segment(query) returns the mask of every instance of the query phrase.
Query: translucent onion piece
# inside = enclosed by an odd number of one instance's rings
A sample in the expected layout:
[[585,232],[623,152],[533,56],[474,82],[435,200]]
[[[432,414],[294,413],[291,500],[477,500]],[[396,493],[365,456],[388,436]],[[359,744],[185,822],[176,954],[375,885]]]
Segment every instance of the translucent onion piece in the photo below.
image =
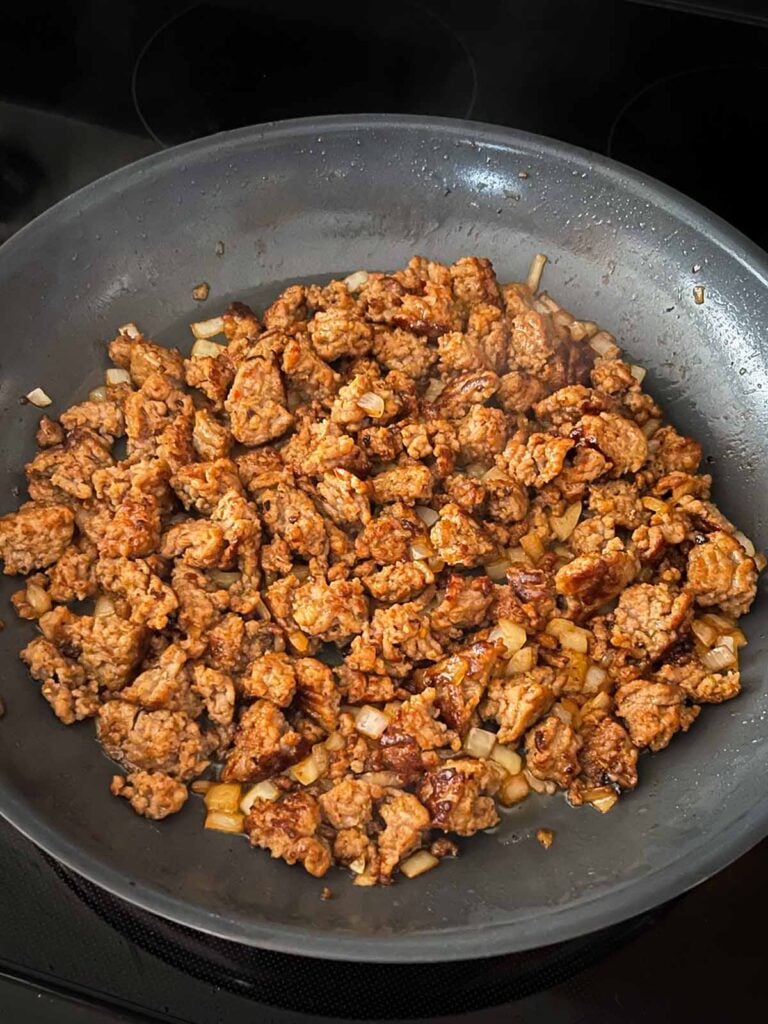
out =
[[405,860],[400,865],[400,871],[405,877],[410,879],[418,876],[435,867],[439,864],[439,859],[426,850],[420,850]]
[[486,572],[489,577],[495,581],[502,581],[506,578],[506,573],[511,564],[508,558],[501,558],[493,562],[489,563],[484,566]]
[[190,358],[209,357],[215,358],[222,354],[225,350],[224,346],[203,338],[199,338],[193,343],[190,353]]
[[222,333],[224,329],[224,322],[222,317],[216,317],[203,321],[197,322],[190,324],[190,328],[196,339],[208,339]]
[[490,756],[493,761],[497,763],[510,775],[514,776],[520,774],[523,766],[521,757],[516,751],[509,747],[502,744],[497,743],[494,748]]
[[196,301],[206,301],[210,292],[210,285],[206,282],[201,282],[192,289],[192,298]]
[[213,810],[208,812],[205,819],[204,828],[209,829],[236,834],[242,833],[244,817],[241,813],[231,813]]
[[502,785],[498,795],[499,802],[505,807],[511,807],[525,799],[528,795],[530,791],[529,781],[524,773],[513,774],[508,776]]
[[328,737],[325,742],[326,749],[332,752],[342,749],[346,743],[344,736],[338,732],[333,732]]
[[510,619],[499,618],[496,625],[490,632],[489,637],[490,642],[502,641],[506,649],[507,657],[511,657],[523,647],[527,639],[527,635],[524,628]]
[[51,404],[52,400],[45,391],[38,387],[27,393],[26,398],[29,402],[37,407],[41,408],[49,406]]
[[107,386],[116,386],[122,384],[131,384],[131,379],[130,374],[127,369],[119,368],[108,368],[105,373],[105,381]]
[[616,356],[620,353],[620,349],[616,346],[614,336],[606,331],[599,331],[589,340],[589,346],[601,357]]
[[605,685],[608,680],[608,674],[605,669],[598,665],[593,664],[586,671],[584,682],[584,689],[587,694],[592,694],[596,693]]
[[384,414],[385,408],[385,403],[382,397],[372,392],[367,392],[361,396],[357,401],[357,405],[373,418],[379,418]]
[[523,548],[519,546],[508,548],[507,553],[507,557],[511,563],[529,563],[528,556]]
[[639,384],[642,384],[647,372],[645,368],[632,364],[630,367],[630,372],[631,374]]
[[537,654],[535,648],[529,646],[524,647],[511,657],[508,662],[506,667],[507,675],[522,673],[532,670],[536,662]]
[[309,650],[310,643],[308,637],[301,631],[296,630],[290,632],[288,635],[289,642],[294,649],[303,654]]
[[582,511],[582,502],[578,501],[570,504],[561,517],[550,517],[550,525],[556,537],[561,541],[567,540],[577,525]]
[[343,282],[349,292],[352,293],[356,292],[363,288],[368,281],[369,274],[362,269],[351,274],[343,280]]
[[536,254],[531,261],[526,283],[531,292],[535,294],[538,291],[545,266],[548,260],[547,256],[543,254]]
[[132,339],[136,339],[142,335],[136,324],[132,322],[129,322],[119,327],[118,332],[122,335],[124,335]]
[[320,776],[322,771],[321,766],[316,759],[313,752],[308,757],[294,765],[289,769],[288,774],[296,781],[305,786],[308,786],[315,782]]
[[572,722],[573,716],[571,712],[561,704],[555,704],[551,712],[565,724],[570,725]]
[[542,541],[538,534],[534,532],[530,532],[520,538],[520,545],[528,557],[536,564],[544,557],[546,550]]
[[223,589],[228,589],[236,583],[242,578],[240,572],[228,572],[215,570],[210,573],[211,580]]
[[204,798],[208,811],[218,811],[233,814],[238,812],[241,796],[241,787],[239,783],[217,783],[209,788],[205,794]]
[[95,402],[101,402],[107,399],[107,392],[106,387],[102,385],[93,389],[88,396],[89,400]]
[[196,780],[191,783],[190,788],[192,792],[198,795],[204,795],[215,783],[210,780]]
[[751,540],[741,531],[737,531],[733,534],[735,541],[736,539],[749,557],[755,557],[755,547]]
[[379,739],[389,724],[389,719],[385,714],[376,708],[369,705],[363,705],[357,713],[355,720],[355,726],[358,732],[374,740]]
[[245,794],[240,801],[240,809],[243,814],[248,814],[256,800],[260,799],[275,802],[282,793],[270,780],[265,780],[256,784],[247,790]]
[[588,649],[588,643],[590,635],[588,631],[574,625],[570,620],[559,618],[554,618],[546,625],[545,632],[558,638],[561,646],[569,650],[586,653]]
[[114,604],[111,598],[105,595],[100,595],[96,600],[94,608],[94,617],[96,618],[114,615],[116,611]]
[[702,619],[695,619],[692,623],[691,627],[692,631],[701,644],[707,648],[711,648],[714,644],[720,634],[711,624]]
[[496,742],[496,734],[480,728],[474,727],[469,730],[464,743],[464,750],[472,757],[485,759],[490,756]]
[[430,527],[438,520],[439,514],[433,509],[429,507],[421,505],[416,505],[413,510],[425,524]]
[[660,513],[665,512],[669,509],[666,503],[657,498],[649,496],[645,496],[641,500],[642,505],[655,513]]
[[551,795],[555,793],[556,789],[556,785],[552,782],[538,779],[529,769],[525,768],[524,775],[531,789],[541,795]]
[[712,672],[718,672],[725,669],[734,668],[737,664],[737,658],[734,641],[731,637],[722,636],[718,641],[718,645],[707,651],[701,654],[700,659],[705,668]]
[[50,610],[52,605],[51,597],[45,589],[37,584],[29,582],[26,587],[26,598],[29,605],[38,617],[44,614]]
[[486,464],[478,462],[474,462],[466,465],[464,469],[465,474],[472,479],[477,479],[479,480],[485,478],[488,471],[488,468]]
[[434,549],[430,543],[426,540],[421,541],[417,541],[412,544],[410,549],[411,557],[414,561],[425,560],[431,558],[435,553]]
[[651,438],[661,426],[661,420],[657,419],[650,419],[640,428],[647,439]]

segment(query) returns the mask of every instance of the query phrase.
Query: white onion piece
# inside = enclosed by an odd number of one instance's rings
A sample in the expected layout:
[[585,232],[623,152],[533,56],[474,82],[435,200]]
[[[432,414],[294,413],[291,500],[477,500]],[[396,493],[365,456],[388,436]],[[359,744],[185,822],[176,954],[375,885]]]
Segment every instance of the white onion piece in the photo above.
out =
[[52,400],[45,391],[38,387],[29,392],[26,396],[26,398],[29,402],[37,407],[41,408],[49,406],[51,404]]
[[222,317],[217,317],[190,324],[190,328],[196,339],[208,339],[222,333],[224,329],[224,322]]
[[495,581],[503,581],[506,577],[506,573],[511,564],[508,558],[501,558],[484,566],[486,572],[489,577]]
[[586,671],[584,682],[584,688],[586,693],[590,694],[598,692],[608,679],[608,673],[600,666],[593,664]]
[[484,759],[489,757],[496,743],[496,734],[484,729],[474,727],[469,730],[464,743],[464,750],[472,757]]
[[707,648],[711,648],[715,643],[720,635],[717,629],[711,624],[702,619],[694,619],[691,625],[692,631],[701,644]]
[[242,798],[239,806],[243,814],[249,813],[255,801],[259,799],[274,802],[279,798],[281,792],[270,780],[265,780],[256,784],[249,789]]
[[357,713],[355,720],[355,726],[358,732],[374,740],[379,739],[389,724],[389,719],[383,712],[369,705],[363,705]]
[[737,657],[735,649],[735,645],[732,637],[722,636],[719,640],[717,646],[701,654],[700,659],[702,663],[709,671],[718,672],[724,669],[733,668],[737,663]]
[[531,531],[520,538],[520,545],[528,557],[536,564],[543,558],[546,552],[545,546],[537,533]]
[[209,811],[206,817],[204,824],[204,828],[224,832],[237,834],[243,832],[243,815],[239,813],[230,813],[219,811]]
[[494,748],[490,756],[492,760],[499,764],[510,775],[514,776],[522,773],[522,758],[516,751],[509,747],[502,744],[497,743]]
[[107,396],[107,392],[106,387],[102,385],[93,389],[89,392],[88,399],[94,402],[102,402],[106,400]]
[[510,657],[517,653],[524,645],[527,639],[527,635],[524,628],[510,619],[501,618],[497,621],[497,625],[489,632],[489,639],[491,642],[502,641],[506,649],[507,656]]
[[106,595],[100,595],[96,600],[94,608],[94,618],[104,617],[115,614],[115,607],[111,598]]
[[599,331],[593,335],[589,342],[590,347],[600,356],[615,356],[619,354],[620,350],[615,343],[615,337],[607,331]]
[[536,652],[535,648],[528,646],[523,647],[511,657],[507,663],[506,670],[506,675],[511,675],[528,672],[532,670],[536,662]]
[[352,293],[356,292],[363,288],[368,281],[369,274],[362,269],[351,274],[343,280],[343,282],[349,292]]
[[556,537],[561,541],[567,540],[577,525],[582,511],[582,502],[578,501],[573,503],[567,507],[562,517],[550,516],[550,525]]
[[503,784],[499,792],[498,797],[499,802],[505,807],[511,807],[520,802],[528,796],[531,788],[525,774],[521,772],[513,775],[509,775]]
[[289,769],[288,774],[296,781],[305,786],[309,786],[317,780],[321,773],[321,767],[314,756],[314,751],[309,756]]
[[640,428],[647,439],[650,439],[657,431],[661,425],[661,420],[657,419],[650,419]]
[[733,534],[735,541],[736,539],[749,557],[754,557],[755,553],[755,547],[751,540],[741,531],[738,531]]
[[630,373],[639,384],[642,384],[647,372],[646,369],[635,364],[631,364],[630,367]]
[[132,339],[135,339],[141,336],[141,332],[135,323],[129,322],[119,327],[118,332],[122,335],[124,335]]
[[51,597],[45,589],[37,584],[29,582],[26,587],[26,598],[28,603],[37,616],[41,616],[50,610],[52,605]]
[[536,254],[533,258],[531,262],[526,283],[531,292],[535,294],[538,291],[544,269],[548,259],[546,255],[542,254]]
[[328,737],[325,742],[326,749],[332,752],[342,749],[346,743],[344,736],[339,732],[333,732]]
[[400,865],[400,871],[405,877],[410,879],[418,876],[433,868],[439,864],[439,859],[426,850],[420,850],[405,860]]
[[430,527],[438,520],[439,514],[434,509],[421,505],[416,505],[413,510],[425,524]]
[[385,403],[382,397],[373,392],[366,392],[357,401],[357,405],[373,418],[379,418],[384,414],[385,408]]
[[121,368],[108,368],[105,373],[105,381],[107,386],[115,386],[126,383],[130,385],[131,381],[130,374],[128,370]]
[[242,578],[240,572],[228,572],[217,570],[210,572],[211,580],[223,589],[228,589],[236,583]]
[[198,338],[194,343],[189,354],[191,358],[208,357],[216,358],[225,351],[225,347],[209,340],[202,338]]
[[570,620],[559,618],[554,618],[547,624],[545,631],[559,640],[561,647],[582,653],[587,653],[590,635],[588,631],[574,625]]
[[425,540],[421,541],[416,541],[411,545],[410,550],[412,560],[415,561],[430,559],[435,553],[433,548],[429,542]]

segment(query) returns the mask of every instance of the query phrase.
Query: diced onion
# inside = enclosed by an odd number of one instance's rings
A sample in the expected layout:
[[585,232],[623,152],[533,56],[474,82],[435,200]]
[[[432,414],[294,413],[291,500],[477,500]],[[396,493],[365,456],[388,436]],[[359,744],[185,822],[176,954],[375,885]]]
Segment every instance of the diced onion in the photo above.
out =
[[403,701],[394,700],[386,703],[383,708],[383,712],[390,720],[397,715],[402,705]]
[[529,559],[524,549],[520,546],[517,546],[507,549],[507,557],[511,563],[529,563]]
[[308,637],[302,632],[298,630],[289,632],[288,637],[289,642],[294,649],[303,654],[309,650],[310,643]]
[[609,812],[618,801],[617,793],[613,792],[609,795],[592,801],[592,806],[602,814]]
[[536,839],[546,851],[551,847],[554,840],[554,833],[551,829],[539,828],[536,833]]
[[755,564],[758,571],[761,572],[765,569],[768,564],[768,560],[763,552],[760,552],[755,555]]
[[584,690],[587,695],[595,694],[605,685],[609,677],[605,669],[596,664],[591,664],[586,672],[584,682]]
[[438,398],[442,392],[446,384],[438,378],[435,377],[430,379],[424,392],[423,399],[425,403],[434,403]]
[[561,704],[558,703],[553,706],[552,713],[561,721],[568,726],[572,723],[573,717],[572,713],[565,707]]
[[554,534],[560,541],[564,541],[568,539],[578,523],[582,510],[582,502],[578,501],[569,505],[561,517],[550,517],[550,524]]
[[527,646],[522,648],[511,657],[507,663],[506,669],[507,675],[522,673],[530,671],[534,667],[536,660],[536,651],[534,647]]
[[428,568],[435,574],[439,573],[445,568],[445,561],[438,556],[434,556],[426,560]]
[[353,293],[363,288],[368,281],[369,274],[362,269],[351,274],[343,280],[343,282],[349,292]]
[[735,645],[732,637],[722,636],[719,640],[717,646],[701,654],[700,659],[702,663],[709,671],[716,672],[735,667],[737,663],[737,657],[735,649]]
[[373,392],[367,392],[361,396],[357,401],[357,405],[373,418],[379,418],[384,414],[385,408],[385,403],[383,398]]
[[416,505],[413,510],[425,524],[430,527],[438,520],[439,514],[433,509],[429,507],[421,505]]
[[489,637],[490,642],[502,641],[506,649],[507,656],[511,657],[523,647],[527,639],[527,635],[524,628],[510,619],[499,618],[496,625],[490,632]]
[[592,337],[598,333],[599,327],[595,322],[574,320],[569,326],[570,333],[573,340],[578,342]]
[[581,795],[583,802],[590,804],[602,813],[606,813],[614,806],[618,799],[618,796],[614,789],[608,786],[603,786],[584,790]]
[[208,339],[222,333],[224,329],[224,322],[222,317],[217,317],[190,324],[190,328],[196,339]]
[[237,834],[243,832],[243,826],[244,816],[240,813],[230,813],[212,810],[207,813],[205,820],[204,827],[208,829]]
[[129,322],[119,327],[117,332],[132,339],[135,339],[141,336],[141,332],[135,323]]
[[505,579],[507,571],[511,564],[508,558],[503,557],[487,564],[484,567],[487,574],[490,578],[496,581],[500,581]]
[[107,396],[107,392],[106,388],[104,385],[97,387],[90,391],[88,397],[90,401],[99,402],[106,400]]
[[210,357],[215,358],[222,354],[225,350],[224,346],[203,338],[199,338],[193,343],[190,353],[190,358]]
[[509,481],[509,476],[504,470],[497,466],[494,466],[485,473],[482,479],[484,483],[491,483],[497,481]]
[[206,301],[210,292],[210,285],[206,282],[201,282],[192,289],[192,298],[196,301]]
[[28,603],[37,616],[43,615],[51,609],[52,604],[51,597],[45,589],[37,584],[28,582],[26,588],[26,598]]
[[522,801],[528,796],[531,787],[525,774],[523,772],[508,776],[502,785],[498,795],[499,802],[505,807],[510,807]]
[[465,475],[473,479],[484,479],[488,471],[487,463],[474,462],[466,465],[464,468]]
[[249,813],[255,801],[259,799],[274,802],[279,798],[281,792],[270,780],[265,780],[256,784],[246,791],[239,804],[240,809],[243,814]]
[[649,496],[644,496],[641,500],[642,505],[647,509],[652,511],[655,513],[662,513],[667,511],[668,507],[666,503],[657,498]]
[[434,549],[427,539],[422,541],[416,541],[411,545],[410,550],[412,560],[416,561],[421,560],[425,560],[431,558],[435,553]]
[[353,861],[349,864],[349,868],[354,874],[358,875],[362,875],[365,869],[365,860],[364,856],[360,856]]
[[569,620],[560,618],[554,618],[546,625],[545,632],[558,638],[561,646],[569,650],[583,653],[587,653],[590,633],[586,630],[576,626]]
[[516,751],[509,747],[502,744],[497,743],[490,754],[491,759],[497,763],[510,775],[514,776],[522,773],[522,758]]
[[528,557],[536,564],[541,560],[546,552],[544,545],[539,535],[532,531],[520,538],[520,545]]
[[211,580],[218,586],[227,590],[235,584],[240,581],[242,577],[240,572],[227,572],[219,570],[213,570],[210,575]]
[[657,419],[649,419],[641,428],[642,432],[647,439],[651,438],[661,426],[661,420]]
[[646,369],[635,364],[631,364],[630,367],[630,373],[639,384],[642,384],[647,372]]
[[105,381],[107,386],[115,386],[126,383],[130,385],[131,381],[130,374],[128,370],[121,368],[108,368],[105,373]]
[[696,637],[704,647],[711,648],[715,643],[719,635],[718,631],[713,626],[702,619],[694,619],[691,626],[692,631]]
[[705,289],[703,285],[696,285],[693,289],[693,294],[694,302],[699,305],[704,303],[705,299]]
[[357,713],[355,719],[355,726],[358,732],[370,738],[375,740],[379,739],[389,724],[389,719],[385,714],[376,708],[369,705],[363,705]]
[[439,864],[439,859],[426,850],[420,850],[405,860],[400,865],[400,871],[405,877],[410,879],[418,876],[433,868]]
[[294,765],[289,769],[288,774],[296,781],[305,786],[311,785],[320,777],[322,769],[314,755],[314,751],[308,757]]
[[541,795],[551,795],[555,793],[556,789],[555,783],[547,780],[540,780],[526,767],[523,773],[531,789]]
[[736,539],[749,557],[754,557],[755,553],[755,547],[751,540],[741,531],[738,531],[733,534],[735,541]]
[[27,393],[26,397],[29,402],[37,407],[41,408],[49,406],[51,404],[52,400],[45,391],[38,387]]
[[536,254],[531,261],[526,283],[531,292],[535,294],[538,291],[544,269],[548,259],[546,255],[542,254]]
[[205,794],[204,798],[208,811],[217,811],[234,814],[238,812],[241,795],[241,787],[239,783],[217,783],[209,788]]
[[474,727],[469,730],[464,743],[464,750],[472,757],[485,759],[490,756],[496,742],[496,734],[480,728]]
[[620,350],[616,345],[614,336],[606,331],[602,330],[593,335],[589,341],[590,347],[600,356],[615,356],[619,354]]
[[95,600],[94,613],[94,617],[97,618],[109,616],[115,614],[115,607],[111,598],[106,595],[101,595]]
[[326,749],[332,752],[340,750],[345,746],[346,741],[343,735],[339,732],[332,732],[327,738],[325,742]]
[[191,783],[190,788],[192,792],[198,795],[204,795],[215,783],[210,780],[196,780]]

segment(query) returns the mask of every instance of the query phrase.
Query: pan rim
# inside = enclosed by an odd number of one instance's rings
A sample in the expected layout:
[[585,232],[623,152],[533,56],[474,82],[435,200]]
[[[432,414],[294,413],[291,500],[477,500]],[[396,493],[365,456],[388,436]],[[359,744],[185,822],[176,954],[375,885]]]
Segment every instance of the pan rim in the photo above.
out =
[[[0,777],[0,812],[15,828],[65,866],[129,903],[182,925],[246,945],[328,959],[386,963],[431,962],[478,958],[520,951],[572,938],[631,917],[686,891],[735,860],[768,833],[768,797],[725,824],[708,841],[693,864],[676,861],[611,891],[542,912],[534,911],[523,920],[420,931],[401,936],[372,936],[316,931],[293,925],[250,922],[220,916],[143,884],[132,885],[129,879],[96,857],[82,850],[24,805]],[[86,185],[41,214],[0,246],[0,269],[12,265],[14,255],[56,220],[77,216],[105,192],[130,186],[136,179],[212,150],[233,150],[267,141],[333,132],[352,133],[374,129],[433,131],[442,138],[458,138],[531,157],[538,154],[557,157],[585,169],[592,169],[702,233],[768,289],[768,254],[715,214],[670,187],[616,161],[560,141],[506,127],[465,120],[414,115],[354,114],[277,121],[220,133],[157,152]]]

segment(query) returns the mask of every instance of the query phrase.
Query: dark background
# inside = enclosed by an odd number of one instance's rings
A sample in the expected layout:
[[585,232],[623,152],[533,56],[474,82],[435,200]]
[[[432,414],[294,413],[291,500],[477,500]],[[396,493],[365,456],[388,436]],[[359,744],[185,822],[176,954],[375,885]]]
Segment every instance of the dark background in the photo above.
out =
[[[220,130],[283,117],[345,112],[430,113],[500,123],[566,140],[639,168],[699,200],[762,246],[768,248],[768,211],[762,150],[768,127],[768,3],[762,0],[636,3],[629,0],[387,0],[387,4],[276,0],[131,0],[16,0],[0,12],[0,242],[54,202],[87,182],[158,149]],[[0,822],[0,1021],[101,1024],[130,1021],[216,1022],[309,1020],[309,1006],[332,1016],[419,1016],[456,1020],[472,1021],[549,1022],[557,1024],[764,1018],[768,848],[765,843],[710,881],[667,907],[611,932],[527,959],[515,958],[411,972],[350,970],[273,955],[239,957],[106,902],[61,873],[25,840]]]

